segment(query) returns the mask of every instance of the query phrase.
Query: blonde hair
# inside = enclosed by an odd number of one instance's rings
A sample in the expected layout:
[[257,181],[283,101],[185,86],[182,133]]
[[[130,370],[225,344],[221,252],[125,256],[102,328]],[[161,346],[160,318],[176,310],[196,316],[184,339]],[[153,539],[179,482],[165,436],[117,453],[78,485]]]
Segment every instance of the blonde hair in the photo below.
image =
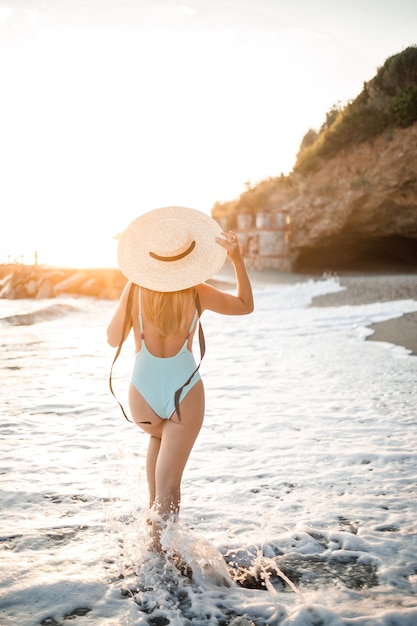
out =
[[159,292],[141,288],[142,292],[142,309],[147,321],[155,327],[161,337],[165,337],[173,335],[180,331],[186,335],[189,329],[189,315],[192,303],[194,300],[194,287],[183,290],[172,292]]

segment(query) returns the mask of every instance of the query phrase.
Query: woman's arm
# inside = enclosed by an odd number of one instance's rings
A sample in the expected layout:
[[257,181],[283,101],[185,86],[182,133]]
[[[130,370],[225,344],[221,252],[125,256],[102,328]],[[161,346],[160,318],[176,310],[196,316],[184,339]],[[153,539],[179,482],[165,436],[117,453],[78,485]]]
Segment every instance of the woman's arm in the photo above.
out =
[[[107,328],[107,340],[111,347],[118,347],[122,339],[123,326],[124,324],[126,313],[127,303],[130,287],[132,283],[129,281],[124,288],[113,316]],[[123,342],[126,339],[132,326],[131,316],[127,324],[125,334],[123,338]]]
[[237,236],[230,230],[228,234],[224,233],[222,237],[216,238],[217,243],[226,249],[231,260],[234,266],[237,286],[237,290],[235,295],[221,291],[205,283],[198,286],[198,291],[202,310],[206,309],[219,313],[229,315],[242,315],[251,313],[254,309],[253,295],[251,285],[243,258],[241,254],[239,242]]

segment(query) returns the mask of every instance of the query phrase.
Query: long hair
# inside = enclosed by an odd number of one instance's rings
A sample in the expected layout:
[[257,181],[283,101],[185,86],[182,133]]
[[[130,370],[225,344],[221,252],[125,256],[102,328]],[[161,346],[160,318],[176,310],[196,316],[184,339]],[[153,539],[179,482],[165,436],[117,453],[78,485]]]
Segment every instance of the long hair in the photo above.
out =
[[192,287],[184,290],[172,292],[158,292],[142,288],[142,307],[146,318],[157,330],[160,336],[164,338],[175,334],[179,332],[186,335],[189,327],[189,316],[194,300],[194,288]]

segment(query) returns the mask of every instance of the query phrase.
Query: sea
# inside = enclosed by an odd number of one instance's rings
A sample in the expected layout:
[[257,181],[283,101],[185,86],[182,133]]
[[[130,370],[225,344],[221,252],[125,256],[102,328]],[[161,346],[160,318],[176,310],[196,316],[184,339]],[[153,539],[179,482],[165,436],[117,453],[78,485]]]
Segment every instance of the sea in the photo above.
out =
[[[148,436],[125,419],[109,390],[108,377],[115,350],[106,344],[106,327],[117,303],[90,298],[62,297],[50,300],[0,300],[1,443],[0,468],[0,625],[5,626],[342,626],[415,626],[417,622],[417,358],[404,347],[366,340],[372,324],[417,310],[417,300],[401,300],[356,306],[315,307],[313,297],[343,289],[335,275],[284,284],[262,285],[255,289],[255,312],[248,316],[225,318],[206,311],[201,318],[208,346],[201,368],[206,391],[206,417],[183,477],[180,519],[168,526],[163,537],[167,552],[158,556],[149,551],[148,501],[145,460]],[[118,398],[125,407],[134,349],[129,337],[114,368],[113,385]]]

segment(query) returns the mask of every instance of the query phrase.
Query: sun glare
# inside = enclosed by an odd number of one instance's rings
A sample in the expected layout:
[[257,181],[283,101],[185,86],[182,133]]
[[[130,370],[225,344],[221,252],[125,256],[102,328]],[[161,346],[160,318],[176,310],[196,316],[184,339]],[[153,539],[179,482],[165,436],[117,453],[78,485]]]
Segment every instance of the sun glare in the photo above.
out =
[[[242,28],[224,25],[219,7],[213,10],[213,19],[220,20],[194,29],[167,23],[155,4],[154,23],[146,24],[146,14],[126,3],[126,13],[112,13],[117,23],[110,19],[105,7],[97,3],[76,10],[63,0],[59,10],[51,0],[51,12],[35,7],[31,10],[0,8],[0,82],[3,92],[0,121],[0,167],[2,174],[0,204],[5,225],[0,232],[0,262],[17,259],[32,264],[37,250],[38,263],[79,267],[115,266],[116,258],[114,236],[146,210],[171,205],[189,206],[209,213],[215,202],[236,199],[244,190],[246,181],[253,183],[291,171],[302,139],[309,128],[319,128],[328,110],[338,101],[356,96],[384,58],[380,52],[376,61],[343,42],[342,37],[310,27],[307,21],[297,24],[294,15],[272,11],[273,27],[247,23],[249,14],[262,20],[262,13],[243,12]],[[180,12],[188,20],[199,19],[199,11],[183,6]],[[176,3],[170,3],[170,11],[175,15]]]

